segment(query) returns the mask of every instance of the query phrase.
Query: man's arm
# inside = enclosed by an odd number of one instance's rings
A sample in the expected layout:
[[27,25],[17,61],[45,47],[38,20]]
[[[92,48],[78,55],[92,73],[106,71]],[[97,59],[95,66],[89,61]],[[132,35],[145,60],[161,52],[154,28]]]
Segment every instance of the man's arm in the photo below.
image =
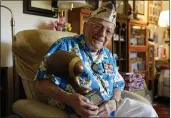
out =
[[116,60],[112,55],[110,52],[110,57],[111,57],[114,70],[115,75],[114,79],[113,88],[113,96],[114,94],[113,98],[117,101],[119,101],[121,98],[121,94],[124,88],[125,84],[125,83],[123,78],[118,71],[117,66]]
[[121,100],[121,93],[123,89],[124,85],[124,81],[121,75],[117,72],[115,77],[114,80],[115,80],[114,83],[114,87],[113,89],[114,95],[112,99],[107,101],[103,104],[100,106],[99,107],[99,113],[97,115],[100,117],[106,117],[110,116],[111,113],[116,110],[119,105],[119,101]]
[[57,78],[53,78],[48,70],[47,65],[47,60],[48,56],[49,56],[55,52],[59,50],[63,50],[67,51],[67,42],[63,42],[65,41],[61,39],[61,40],[53,44],[48,51],[43,60],[41,64],[40,65],[39,70],[35,78],[36,82],[36,85],[39,90],[48,96],[60,102],[62,102],[66,104],[75,110],[76,113],[81,116],[86,117],[92,116],[96,116],[96,115],[98,111],[98,107],[95,105],[82,95],[75,93],[69,93],[61,89],[59,86],[61,83],[60,79],[63,79],[61,78],[58,80]]
[[113,92],[114,94],[113,99],[117,100],[115,101],[120,101],[121,97],[121,92],[123,91],[125,84],[123,77],[120,75],[118,71],[117,70],[116,75],[114,79],[114,85]]
[[67,100],[67,99],[69,95],[69,93],[63,90],[58,87],[57,86],[55,83],[54,84],[50,78],[48,79],[46,79],[36,80],[36,87],[43,93],[44,93],[48,96],[49,96],[58,101],[60,101],[64,103],[69,100]]
[[61,89],[50,80],[52,79],[41,79],[43,80],[38,80],[36,81],[36,85],[39,90],[44,93],[48,96],[51,97],[56,100],[64,103],[73,108],[77,114],[83,117],[85,117],[96,116],[98,112],[98,107],[95,105],[93,103],[83,96],[79,94],[75,93],[69,93]]

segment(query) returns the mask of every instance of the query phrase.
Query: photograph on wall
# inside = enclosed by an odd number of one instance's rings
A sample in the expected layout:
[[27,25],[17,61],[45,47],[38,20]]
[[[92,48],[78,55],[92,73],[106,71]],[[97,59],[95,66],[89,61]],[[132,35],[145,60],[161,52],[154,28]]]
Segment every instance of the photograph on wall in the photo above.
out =
[[153,1],[155,0],[151,0],[149,1],[148,2],[148,22],[151,24],[158,24],[158,20],[159,20],[160,13],[162,10],[162,1],[161,0],[155,1],[157,0]]
[[135,12],[136,10],[137,14],[144,15],[145,7],[145,1],[144,0],[138,1],[140,0],[135,0]]

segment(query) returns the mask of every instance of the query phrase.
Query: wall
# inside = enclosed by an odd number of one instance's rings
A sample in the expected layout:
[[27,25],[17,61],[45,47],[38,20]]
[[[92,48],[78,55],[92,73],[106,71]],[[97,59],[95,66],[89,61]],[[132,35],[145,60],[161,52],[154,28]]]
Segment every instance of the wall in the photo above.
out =
[[[150,28],[151,33],[150,38],[152,38],[154,33],[154,32],[158,34],[158,40],[159,38],[158,42],[159,44],[163,44],[164,43],[162,39],[164,30],[166,29],[155,25],[149,24],[151,25],[148,25],[149,30]],[[145,1],[145,8],[144,15],[138,15],[137,17],[141,20],[145,22],[147,22],[148,11],[147,7],[148,9],[148,2],[150,1]],[[166,0],[162,2],[162,10],[164,11],[165,10],[169,10],[169,0]],[[132,3],[133,5],[132,1],[129,1],[130,4],[133,8]]]
[[[52,18],[51,18],[39,16],[24,14],[23,13],[23,2],[21,1],[2,1],[1,4],[2,5],[9,7],[12,11],[14,15],[15,23],[15,31],[16,33],[23,30],[30,29],[44,28],[46,27],[48,28],[47,24],[48,24],[52,21],[56,19]],[[11,31],[10,20],[11,16],[9,11],[7,9],[3,8],[1,8],[1,66],[6,66],[8,67],[13,65],[12,62],[11,44]]]
[[145,1],[144,8],[145,8],[144,11],[144,15],[139,15],[137,16],[139,19],[145,21],[143,22],[147,22],[148,11],[147,7],[148,9],[148,1]]
[[[23,30],[30,29],[37,29],[37,28],[41,29],[46,27],[47,29],[47,24],[56,19],[52,18],[51,18],[39,16],[24,14],[23,13],[23,2],[21,1],[1,1],[1,4],[6,6],[9,7],[12,11],[14,15],[15,23],[15,31],[16,33]],[[10,12],[5,9],[6,8],[1,8],[1,50],[0,54],[1,58],[1,66],[5,66],[10,67],[13,65],[12,62],[11,43],[11,36],[10,17]],[[164,28],[162,28],[152,25],[147,26],[151,29],[152,32],[151,35],[152,38],[153,31],[158,33],[159,35],[159,43],[162,43],[162,39]],[[169,1],[163,1],[163,10],[168,10],[169,8]],[[147,1],[145,5],[146,7],[147,5]],[[143,20],[146,21],[146,19]],[[67,16],[67,14],[65,15]],[[67,17],[65,18],[67,19]]]
[[[12,40],[11,28],[10,24],[11,16],[10,12],[6,9],[5,8],[1,8],[1,48],[0,53],[1,63],[1,67],[8,67],[8,80],[6,80],[8,83],[7,88],[8,86],[8,97],[6,98],[8,101],[7,105],[6,105],[9,110],[8,113],[12,112],[11,106],[13,102],[13,93],[12,91],[14,90],[12,82],[13,81],[13,77],[12,70],[13,70],[12,65],[13,67],[12,56],[11,48]],[[49,29],[49,28],[48,24],[57,19],[45,17],[32,15],[27,14],[23,14],[23,2],[21,1],[1,1],[1,5],[3,5],[9,7],[12,11],[14,15],[15,23],[15,31],[16,33],[23,30],[32,29],[45,29],[43,28]],[[5,77],[4,79],[6,79]]]
[[[46,28],[44,27],[48,28],[47,24],[56,19],[52,18],[51,18],[39,16],[24,14],[23,13],[23,2],[21,1],[2,1],[1,4],[6,6],[10,8],[12,11],[14,15],[15,23],[15,31],[16,33],[23,30],[29,29]],[[1,8],[1,54],[1,66],[13,66],[12,62],[11,43],[11,36],[10,17],[10,12],[5,9],[6,8]],[[147,26],[151,29],[151,38],[153,34],[153,32],[157,32],[159,35],[159,43],[162,43],[162,39],[164,28],[162,28],[152,25]],[[169,1],[163,1],[163,4],[162,9],[164,10],[168,10],[169,8]],[[138,17],[142,18],[145,21],[147,21],[147,19],[141,16]],[[147,10],[146,8],[145,15],[146,16],[147,14]],[[147,2],[146,0],[145,5],[147,8]],[[67,17],[66,18],[67,20]]]
[[[163,44],[164,43],[162,39],[163,35],[163,33],[165,29],[164,27],[160,27],[155,25],[150,24],[148,27],[149,28],[151,32],[151,36],[150,37],[152,38],[155,31],[158,35],[158,40],[159,38],[158,42],[159,44]],[[169,1],[163,1],[162,4],[162,9],[163,11],[168,10],[169,10]]]
[[164,2],[163,0],[162,7],[163,12],[165,10],[169,10],[169,4],[170,6],[169,0],[165,0]]
[[[161,45],[163,45],[161,46],[166,48],[167,58],[169,58],[169,50],[170,50],[167,43],[166,45],[165,42],[163,39],[163,35],[165,28],[164,27],[160,27],[155,25],[149,24],[151,25],[148,25],[149,30],[150,28],[150,35],[151,33],[150,38],[153,38],[153,34],[156,33],[158,36],[158,42],[156,44]],[[170,4],[168,0],[164,1],[162,3],[162,11],[169,10],[169,4]]]
[[[146,0],[144,5],[145,7],[144,11],[145,9],[144,14],[145,15],[139,15],[137,16],[139,19],[145,21],[143,22],[147,22],[148,11],[147,7],[148,9],[148,2],[150,2]],[[162,10],[164,11],[165,10],[169,10],[169,0],[164,0],[162,3]],[[132,4],[133,4],[132,1],[129,1],[129,2],[131,6],[132,7],[133,7]]]

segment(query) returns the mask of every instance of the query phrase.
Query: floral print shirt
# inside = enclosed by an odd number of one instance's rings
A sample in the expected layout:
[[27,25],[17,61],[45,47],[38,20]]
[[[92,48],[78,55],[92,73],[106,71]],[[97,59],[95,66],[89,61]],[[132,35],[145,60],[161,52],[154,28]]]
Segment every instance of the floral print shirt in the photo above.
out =
[[[63,79],[49,74],[46,64],[46,60],[48,56],[59,50],[74,52],[79,56],[83,63],[84,67],[84,72],[80,75],[79,80],[80,78],[80,85],[84,87],[91,89],[89,90],[97,89],[99,90],[104,100],[108,100],[112,98],[114,96],[113,94],[113,90],[118,88],[121,92],[122,91],[124,87],[124,81],[123,79],[118,72],[116,65],[116,61],[113,57],[112,54],[108,48],[104,47],[104,48],[100,50],[99,55],[96,57],[92,57],[86,44],[85,43],[84,39],[84,35],[76,35],[78,36],[70,37],[66,37],[62,38],[58,41],[57,41],[51,46],[40,65],[39,70],[37,74],[36,79],[45,79],[50,76],[51,76],[53,82],[59,87],[64,90],[68,92],[75,92],[71,85],[69,84]],[[59,107],[59,108],[64,110],[71,116],[77,116],[73,109],[66,105],[54,100],[51,98],[49,98],[49,104]],[[114,112],[110,115],[114,117]]]

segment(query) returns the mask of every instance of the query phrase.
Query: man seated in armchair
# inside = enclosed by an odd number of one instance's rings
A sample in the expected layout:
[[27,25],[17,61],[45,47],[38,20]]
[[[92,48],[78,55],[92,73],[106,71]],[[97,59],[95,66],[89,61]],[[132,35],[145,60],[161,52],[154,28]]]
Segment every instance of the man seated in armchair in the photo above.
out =
[[[129,98],[121,99],[121,93],[124,87],[124,80],[118,72],[116,68],[116,60],[112,57],[112,53],[105,47],[112,39],[114,32],[116,24],[116,14],[115,7],[111,2],[106,2],[99,8],[93,12],[87,22],[85,22],[83,30],[84,34],[78,36],[72,37],[66,37],[61,39],[53,44],[48,51],[43,60],[41,64],[38,72],[36,78],[36,84],[39,89],[44,93],[50,97],[49,103],[58,107],[68,113],[70,117],[94,117],[92,116],[101,117],[158,117],[152,106],[143,103]],[[55,76],[50,73],[47,68],[47,58],[51,55],[60,50],[74,52],[79,56],[83,63],[84,67],[84,71],[79,77],[80,85],[88,89],[92,90],[98,88],[100,93],[104,100],[103,104],[96,105],[91,101],[83,95],[75,92],[72,86],[63,79]]]

